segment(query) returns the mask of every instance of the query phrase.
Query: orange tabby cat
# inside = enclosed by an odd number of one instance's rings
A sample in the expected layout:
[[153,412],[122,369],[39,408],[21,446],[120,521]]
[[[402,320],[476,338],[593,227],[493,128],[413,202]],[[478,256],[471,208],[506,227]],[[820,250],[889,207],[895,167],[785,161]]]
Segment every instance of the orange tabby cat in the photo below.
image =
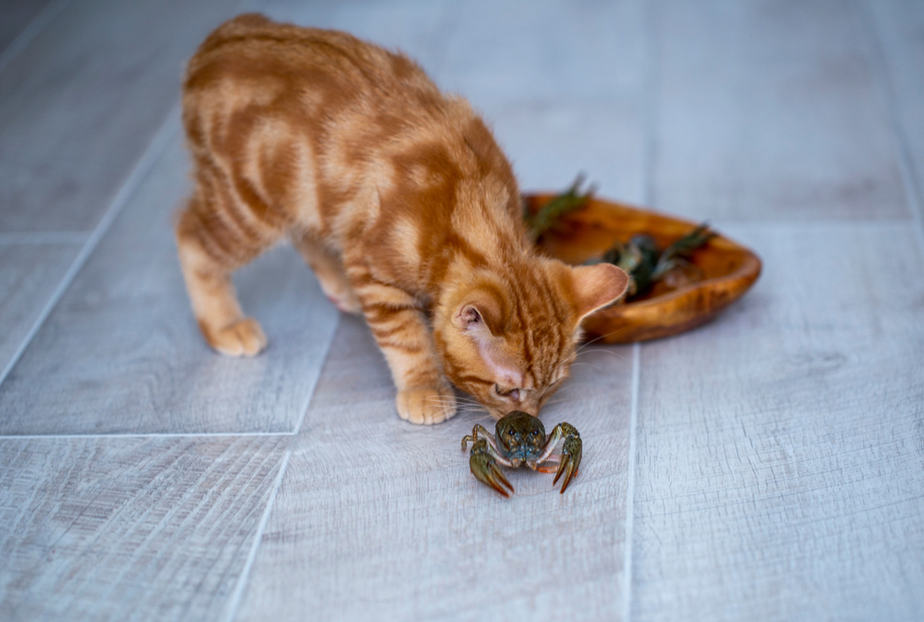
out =
[[574,268],[537,256],[527,239],[521,219],[520,196],[509,163],[482,122],[464,99],[443,95],[418,66],[404,56],[361,41],[345,33],[280,24],[253,14],[236,17],[213,31],[190,60],[184,82],[183,120],[194,162],[195,189],[177,224],[179,258],[195,315],[206,341],[226,355],[256,355],[267,343],[258,322],[243,315],[230,280],[231,272],[286,235],[316,273],[324,291],[342,311],[363,313],[389,365],[397,390],[396,407],[401,417],[415,423],[437,423],[455,414],[456,402],[449,382],[474,395],[496,417],[516,408],[534,414],[568,374],[582,317],[622,296],[628,283],[625,273],[610,264]]

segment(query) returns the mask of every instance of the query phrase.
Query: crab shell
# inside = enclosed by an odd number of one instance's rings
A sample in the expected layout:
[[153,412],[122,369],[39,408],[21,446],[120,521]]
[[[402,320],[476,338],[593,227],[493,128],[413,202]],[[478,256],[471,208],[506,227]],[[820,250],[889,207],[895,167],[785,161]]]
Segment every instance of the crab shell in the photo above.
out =
[[518,467],[525,463],[530,469],[537,469],[537,460],[547,445],[547,437],[544,426],[538,418],[522,411],[513,411],[497,421],[495,428],[495,437],[499,453],[511,463],[513,467]]

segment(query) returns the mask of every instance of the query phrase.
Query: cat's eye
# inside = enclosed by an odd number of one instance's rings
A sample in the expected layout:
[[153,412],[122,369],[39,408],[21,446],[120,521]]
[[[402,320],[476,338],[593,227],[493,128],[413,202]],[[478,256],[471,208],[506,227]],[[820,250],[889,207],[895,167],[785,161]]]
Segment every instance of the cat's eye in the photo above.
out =
[[482,318],[480,312],[473,306],[469,305],[464,308],[461,315],[464,323],[469,327],[482,322]]
[[519,388],[506,389],[506,390],[500,388],[499,384],[494,384],[494,391],[498,396],[508,398],[518,402],[519,399]]

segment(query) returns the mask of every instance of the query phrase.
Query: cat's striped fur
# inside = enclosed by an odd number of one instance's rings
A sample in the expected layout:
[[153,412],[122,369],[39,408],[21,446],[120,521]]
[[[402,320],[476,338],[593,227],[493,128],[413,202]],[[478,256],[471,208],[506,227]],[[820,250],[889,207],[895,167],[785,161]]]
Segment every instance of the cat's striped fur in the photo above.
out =
[[314,270],[326,294],[344,311],[363,313],[388,363],[397,389],[397,413],[414,423],[436,423],[455,413],[455,397],[446,379],[477,397],[495,416],[516,408],[534,413],[569,372],[581,317],[621,296],[626,286],[626,275],[611,265],[573,269],[534,253],[522,226],[519,194],[509,163],[482,122],[463,99],[442,95],[416,63],[344,33],[275,23],[259,15],[242,15],[220,26],[202,44],[188,65],[183,92],[183,121],[193,159],[195,189],[177,224],[178,253],[195,315],[207,342],[226,355],[256,355],[267,343],[258,322],[243,315],[230,281],[231,272],[283,237],[288,237]]

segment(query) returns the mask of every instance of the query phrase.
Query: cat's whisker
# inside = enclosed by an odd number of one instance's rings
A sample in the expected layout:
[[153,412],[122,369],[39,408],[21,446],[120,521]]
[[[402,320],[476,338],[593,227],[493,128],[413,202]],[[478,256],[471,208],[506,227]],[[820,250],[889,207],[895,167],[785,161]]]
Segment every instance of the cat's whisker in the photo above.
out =
[[475,406],[481,406],[482,404],[478,400],[468,399],[462,399],[456,398],[456,402],[460,404],[471,404]]
[[602,334],[588,341],[584,342],[577,348],[577,352],[579,353],[588,347],[595,344],[600,341],[617,334],[621,332],[621,330],[616,330],[608,333]]
[[430,397],[426,397],[424,401],[429,404],[435,404],[447,406],[452,405],[457,405],[457,403],[453,400],[436,396],[432,396]]
[[576,350],[576,356],[580,356],[585,353],[591,351],[595,351],[601,349],[609,344],[601,343],[588,343],[581,347]]
[[606,343],[597,343],[603,339],[605,339],[611,335],[615,335],[617,331],[615,331],[606,335],[601,335],[595,339],[582,344],[577,348],[577,354],[581,355],[580,354],[585,351],[592,348],[595,349],[599,348],[600,346],[611,345]]
[[598,336],[588,341],[583,342],[577,349],[578,353],[588,347],[595,344],[599,341],[615,333],[615,331],[610,333]]
[[579,352],[577,358],[586,357],[591,354],[597,353],[601,353],[607,356],[613,357],[619,360],[624,360],[629,358],[628,355],[623,352],[601,347]]
[[553,400],[550,400],[546,402],[543,406],[543,408],[546,408],[550,406],[567,402],[569,400],[563,399],[557,399]]
[[445,403],[454,403],[461,406],[462,405],[483,406],[481,403],[475,400],[461,398],[452,398],[435,396],[431,396],[428,400],[439,400]]
[[470,404],[463,404],[463,405],[471,408],[476,410],[480,410],[485,409],[486,411],[486,407],[482,404],[478,403],[472,403]]
[[457,403],[445,398],[435,398],[424,400],[427,404],[442,408],[448,408],[455,407],[457,413],[477,413],[485,411],[483,405],[472,403]]

